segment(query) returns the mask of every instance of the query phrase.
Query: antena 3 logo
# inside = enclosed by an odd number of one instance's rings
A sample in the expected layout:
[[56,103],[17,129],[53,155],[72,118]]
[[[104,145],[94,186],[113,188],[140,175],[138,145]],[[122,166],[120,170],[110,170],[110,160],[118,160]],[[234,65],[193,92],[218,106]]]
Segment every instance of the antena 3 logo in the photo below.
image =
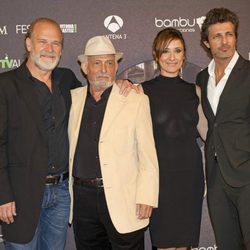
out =
[[106,17],[104,21],[104,26],[109,30],[114,33],[120,29],[121,29],[123,25],[123,21],[122,18],[116,15],[113,15]]
[[7,28],[6,24],[5,26],[0,26],[0,35],[8,35]]
[[107,17],[106,17],[104,21],[104,24],[105,28],[106,28],[114,34],[110,34],[106,35],[109,39],[125,39],[127,38],[127,34],[119,34],[115,32],[119,31],[122,28],[124,23],[122,18],[119,16],[115,15],[111,15]]
[[173,27],[177,29],[182,32],[194,32],[196,31],[195,28],[197,24],[199,27],[200,28],[205,18],[206,17],[192,18],[184,18],[180,17],[172,19],[162,19],[155,17],[155,26],[159,28],[166,27]]

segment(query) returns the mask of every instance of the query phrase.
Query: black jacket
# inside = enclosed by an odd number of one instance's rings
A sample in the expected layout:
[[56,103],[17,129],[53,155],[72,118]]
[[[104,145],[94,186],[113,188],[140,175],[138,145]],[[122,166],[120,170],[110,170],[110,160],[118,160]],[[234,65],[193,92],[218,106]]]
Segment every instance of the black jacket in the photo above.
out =
[[[0,74],[0,205],[13,201],[16,202],[17,215],[14,222],[9,225],[3,222],[2,229],[4,237],[8,241],[19,243],[26,243],[32,240],[38,221],[40,212],[45,184],[45,179],[48,169],[48,147],[46,139],[44,124],[35,89],[32,85],[32,81],[27,74],[27,69],[24,62],[19,68],[11,71]],[[71,70],[64,68],[56,68],[53,72],[53,79],[59,81],[61,92],[64,98],[68,117],[71,103],[70,89],[80,86],[80,82],[76,78],[74,74]]]
[[211,175],[211,171],[214,166],[214,161],[215,153],[216,151],[217,158],[223,177],[228,184],[235,187],[239,187],[244,185],[250,183],[250,62],[244,59],[240,56],[229,77],[220,98],[216,115],[214,115],[207,96],[207,85],[209,77],[208,70],[207,68],[198,74],[196,82],[201,88],[201,99],[204,113],[208,120],[209,127],[205,147],[207,179],[209,184]]

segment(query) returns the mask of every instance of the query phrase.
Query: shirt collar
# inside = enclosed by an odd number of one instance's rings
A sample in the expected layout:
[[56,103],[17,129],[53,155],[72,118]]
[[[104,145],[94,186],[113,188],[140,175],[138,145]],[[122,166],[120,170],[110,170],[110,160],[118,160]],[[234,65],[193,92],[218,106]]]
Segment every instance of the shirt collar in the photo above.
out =
[[[225,74],[226,73],[230,72],[235,65],[239,57],[239,55],[237,51],[236,50],[232,58],[227,66],[225,70]],[[214,59],[212,59],[208,66],[208,72],[210,76],[214,76],[215,64],[215,63]]]
[[[25,70],[28,77],[29,78],[34,82],[34,81],[38,82],[42,82],[41,81],[33,76],[32,75],[29,69],[25,63]],[[52,80],[52,84],[55,85],[59,83],[57,80],[57,79],[54,73],[56,71],[54,70],[53,69],[51,76]]]
[[[101,94],[101,98],[100,100],[104,101],[108,99],[112,89],[113,85],[111,85],[111,86],[104,90],[105,91]],[[93,101],[94,99],[91,94],[90,92],[90,88],[88,87],[87,93],[87,97],[89,98],[93,98]]]

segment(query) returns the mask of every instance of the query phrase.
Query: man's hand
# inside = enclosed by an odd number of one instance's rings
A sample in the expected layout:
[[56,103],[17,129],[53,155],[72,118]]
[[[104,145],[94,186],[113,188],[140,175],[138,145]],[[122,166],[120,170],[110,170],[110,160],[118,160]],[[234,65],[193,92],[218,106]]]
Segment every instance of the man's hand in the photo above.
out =
[[148,205],[142,204],[137,204],[136,207],[136,214],[139,220],[140,219],[146,219],[150,217],[151,216],[153,207]]
[[14,221],[14,216],[16,216],[16,209],[15,202],[9,202],[11,203],[7,203],[0,206],[0,220],[8,224],[13,223]]
[[132,84],[129,80],[123,79],[125,80],[116,80],[116,83],[120,89],[119,93],[124,96],[128,96],[128,95],[133,88],[139,95],[139,93],[143,93],[142,88],[138,85],[136,85]]

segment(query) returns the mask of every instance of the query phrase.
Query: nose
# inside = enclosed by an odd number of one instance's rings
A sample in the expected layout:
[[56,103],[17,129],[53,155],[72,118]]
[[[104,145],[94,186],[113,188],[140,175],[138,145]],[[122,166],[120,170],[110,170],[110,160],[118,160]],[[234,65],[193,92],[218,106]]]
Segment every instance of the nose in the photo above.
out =
[[107,68],[105,63],[102,63],[102,67],[101,70],[104,74],[105,73],[107,72]]
[[169,56],[170,60],[174,60],[175,58],[175,53],[174,52],[170,52]]
[[51,52],[55,49],[53,49],[53,44],[49,43],[47,43],[46,46],[46,50],[50,52]]
[[222,42],[223,44],[227,44],[227,36],[222,36]]

